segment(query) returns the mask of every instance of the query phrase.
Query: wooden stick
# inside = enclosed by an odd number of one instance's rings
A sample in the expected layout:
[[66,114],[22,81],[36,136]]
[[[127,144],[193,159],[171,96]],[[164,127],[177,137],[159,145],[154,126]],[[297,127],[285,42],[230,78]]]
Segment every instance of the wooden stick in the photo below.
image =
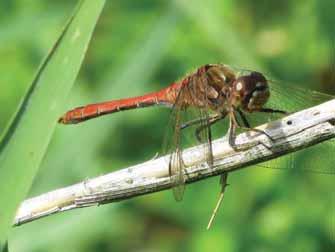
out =
[[[268,160],[305,148],[335,137],[335,99],[322,104],[296,113],[279,120],[263,125],[257,128],[264,131],[275,141],[258,132],[246,132],[236,136],[236,144],[249,145],[248,149],[236,152],[232,149],[224,138],[213,141],[213,150],[214,162],[212,167],[208,167],[202,146],[196,146],[183,151],[183,159],[186,165],[185,174],[186,183],[192,183],[213,176],[238,170]],[[169,156],[165,156],[153,160],[81,182],[71,186],[55,190],[24,201],[19,208],[13,224],[17,226],[49,215],[66,211],[72,209],[99,205],[123,200],[137,196],[171,188],[168,165]]]

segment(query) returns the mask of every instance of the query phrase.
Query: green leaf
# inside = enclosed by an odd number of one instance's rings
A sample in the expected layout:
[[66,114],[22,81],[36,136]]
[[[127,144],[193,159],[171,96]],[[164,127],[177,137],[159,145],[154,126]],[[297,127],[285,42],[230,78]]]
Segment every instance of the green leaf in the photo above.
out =
[[1,207],[0,212],[0,245],[5,243],[15,215],[15,211],[28,192],[49,143],[59,116],[62,112],[66,98],[75,80],[81,65],[96,23],[104,5],[105,0],[88,1],[81,1],[76,10],[69,20],[60,36],[42,64],[28,90],[16,114],[2,139],[0,146],[0,203]]
[[4,245],[1,245],[0,243],[0,251],[3,252],[8,252],[8,241],[6,241]]

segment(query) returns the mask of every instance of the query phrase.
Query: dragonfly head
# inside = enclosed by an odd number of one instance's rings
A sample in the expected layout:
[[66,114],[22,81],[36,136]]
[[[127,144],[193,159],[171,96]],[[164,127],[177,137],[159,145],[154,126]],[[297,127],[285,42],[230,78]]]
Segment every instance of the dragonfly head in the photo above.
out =
[[234,107],[238,107],[245,111],[251,112],[256,111],[260,109],[264,106],[268,99],[270,95],[268,83],[264,75],[258,72],[252,72],[248,74],[238,77],[232,86],[231,97],[231,102]]

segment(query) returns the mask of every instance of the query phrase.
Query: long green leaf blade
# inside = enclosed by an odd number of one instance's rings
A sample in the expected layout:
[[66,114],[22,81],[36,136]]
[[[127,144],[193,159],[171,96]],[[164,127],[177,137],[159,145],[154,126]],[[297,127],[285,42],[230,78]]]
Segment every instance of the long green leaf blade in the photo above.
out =
[[31,185],[48,145],[54,130],[57,120],[63,109],[63,105],[78,73],[95,26],[105,2],[104,0],[90,1],[81,1],[81,2],[65,27],[59,38],[41,66],[24,99],[17,113],[13,119],[9,127],[0,144],[0,177],[1,181],[0,186],[0,246],[5,243],[17,208],[26,195]]

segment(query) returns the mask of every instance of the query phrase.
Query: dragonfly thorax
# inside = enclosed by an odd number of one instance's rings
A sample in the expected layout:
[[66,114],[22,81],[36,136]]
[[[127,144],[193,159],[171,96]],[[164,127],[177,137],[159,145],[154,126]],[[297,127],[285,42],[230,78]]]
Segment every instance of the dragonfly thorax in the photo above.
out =
[[228,105],[228,98],[231,91],[231,88],[236,79],[235,73],[229,66],[221,64],[210,64],[205,66],[204,66],[206,73],[206,81],[208,85],[206,87],[205,95],[208,101],[208,104],[211,109],[215,111],[221,111],[226,109]]

